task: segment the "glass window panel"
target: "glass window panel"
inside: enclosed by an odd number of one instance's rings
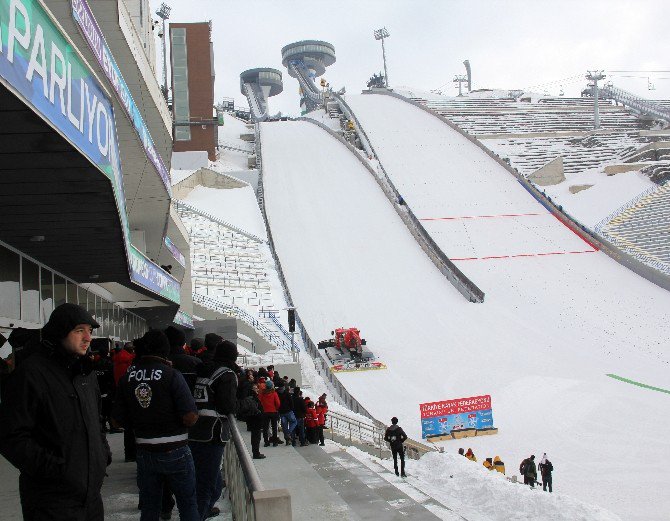
[[[22,257],[22,313],[21,317],[23,321],[37,323],[39,323],[40,295],[39,294],[39,267],[34,263]]]
[[[53,290],[54,308],[66,302],[66,282],[64,278],[58,275],[54,274],[54,285]]]
[[[40,319],[41,323],[46,323],[48,320],[54,308],[53,291],[53,273],[49,270],[43,267],[40,270],[41,274],[40,279],[41,284],[40,289],[41,298],[40,305]]]
[[[21,308],[20,269],[21,258],[18,254],[0,245],[0,317],[16,319],[20,319]]]
[[[89,305],[87,301],[87,294],[88,294],[87,290],[80,286],[77,286],[77,292],[78,304],[82,307],[90,312],[89,307]]]

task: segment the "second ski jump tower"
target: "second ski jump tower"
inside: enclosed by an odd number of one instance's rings
[[[276,69],[268,68],[255,68],[244,71],[240,75],[240,85],[241,93],[247,97],[249,104],[252,116],[255,121],[262,121],[268,118],[268,97],[276,95],[282,92],[283,88],[282,77],[282,73]]]
[[[324,74],[327,67],[335,63],[336,59],[334,46],[327,42],[315,40],[304,40],[287,45],[282,48],[282,63],[288,70],[290,76],[295,78],[299,81],[301,90],[301,108],[303,113],[313,111],[323,104],[323,94],[314,82],[315,78]]]

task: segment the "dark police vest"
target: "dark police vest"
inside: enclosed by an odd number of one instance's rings
[[[237,387],[237,377],[231,369],[223,366],[219,366],[208,376],[201,376],[197,377],[194,391],[194,395],[199,417],[198,422],[189,430],[189,441],[203,442],[226,443],[230,438],[230,427],[227,416],[219,413],[216,409],[215,394],[214,388],[223,375],[227,373],[232,373],[234,377],[231,384]]]
[[[166,364],[156,360],[148,360],[144,359],[129,368],[124,378],[127,382],[124,399],[128,405],[128,416],[131,422],[137,444],[149,450],[169,450],[187,444],[188,436],[188,428],[182,423],[180,414],[175,407],[172,388],[174,379],[179,373]]]

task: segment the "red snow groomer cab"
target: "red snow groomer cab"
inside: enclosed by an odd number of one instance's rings
[[[334,335],[334,347],[341,352],[349,354],[352,359],[361,358],[363,353],[362,346],[366,343],[360,336],[360,330],[356,328],[339,328],[332,332]]]
[[[361,338],[359,329],[354,327],[348,328],[340,327],[331,332],[332,338],[318,343],[318,348],[324,350],[327,357],[331,364],[331,371],[335,372],[344,371],[352,371],[376,369],[383,369],[387,367],[384,364],[378,361],[374,355],[366,347],[366,340]]]

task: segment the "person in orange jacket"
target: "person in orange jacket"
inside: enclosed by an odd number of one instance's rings
[[[326,404],[320,398],[315,407],[315,412],[317,417],[316,436],[321,446],[325,445],[324,435],[325,421],[326,413],[328,409]]]
[[[310,443],[316,443],[317,436],[318,420],[318,415],[316,411],[314,402],[310,400],[306,399],[307,409],[305,419],[305,425],[307,433],[307,438]]]
[[[502,462],[499,456],[495,456],[493,462],[493,468],[497,471],[505,475],[505,465],[503,461]]]
[[[268,447],[271,442],[274,447],[278,446],[279,440],[277,433],[277,425],[279,417],[278,409],[280,405],[279,397],[275,390],[271,380],[267,379],[265,383],[265,389],[259,393],[259,399],[262,406],[265,419],[263,429],[264,446]],[[273,437],[269,438],[269,429],[271,425]]]

